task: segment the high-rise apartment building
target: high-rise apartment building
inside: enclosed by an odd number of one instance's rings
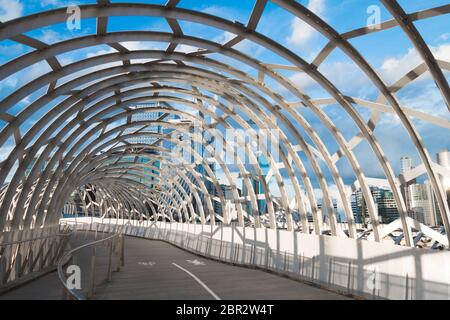
[[[450,170],[450,151],[448,150],[441,150],[437,155],[437,163],[441,166],[449,170]],[[445,193],[447,198],[447,202],[450,208],[450,174],[448,175],[440,175],[440,179]]]
[[[378,212],[380,223],[389,223],[393,221],[399,217],[398,208],[392,192],[391,190],[386,189],[378,187],[371,186],[370,189],[373,199],[374,199],[375,207]],[[370,221],[367,205],[366,204],[361,189],[360,189],[352,193],[351,199],[352,209],[355,219],[356,223],[369,223]]]
[[[410,200],[408,204],[408,211],[411,216],[415,219],[427,225],[433,226],[437,224],[436,210],[435,206],[435,202],[433,199],[433,193],[431,185],[427,180],[424,184],[413,184],[408,187],[409,195]]]
[[[429,181],[427,180],[422,183],[417,183],[415,178],[413,180],[403,183],[401,188],[405,201],[407,207],[408,215],[420,222],[432,226],[442,225],[442,221],[436,200],[435,193]],[[450,152],[447,150],[442,150],[436,155],[437,164],[446,168],[450,168]],[[450,202],[450,176],[439,174],[440,181],[447,196],[447,202]],[[414,168],[413,167],[412,162],[409,162],[410,157],[403,157],[400,159],[401,165],[401,174],[403,175]]]

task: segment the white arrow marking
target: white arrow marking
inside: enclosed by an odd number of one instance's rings
[[[157,263],[155,262],[149,261],[151,262],[138,262],[139,265],[149,266],[153,266]]]
[[[199,265],[204,266],[205,264],[205,263],[196,259],[194,260],[186,260],[187,262],[192,264],[196,266],[201,266]]]

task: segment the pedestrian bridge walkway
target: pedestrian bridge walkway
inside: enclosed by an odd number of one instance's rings
[[[97,284],[92,299],[156,299],[202,300],[215,299],[269,299],[273,300],[282,299],[349,299],[345,296],[314,286],[259,270],[225,264],[190,253],[166,242],[126,236],[124,243],[125,265],[112,273],[111,281],[102,281],[105,277],[108,261],[107,247],[99,245],[96,250],[96,265],[95,276]],[[56,272],[53,272],[0,296],[0,299],[59,299],[63,297],[61,283]],[[89,287],[91,265],[90,267],[91,249],[77,251],[77,263],[81,267],[82,287]],[[72,248],[93,241],[95,236],[94,232],[78,232],[72,236],[71,243]],[[98,233],[97,238],[104,237]],[[81,288],[82,292],[88,288]]]
[[[449,258],[448,251],[421,250],[388,244],[298,233],[294,232],[233,226],[172,223],[167,222],[93,218],[64,219],[60,222],[66,227],[77,231],[70,238],[71,248],[83,247],[74,251],[69,265],[78,265],[81,269],[81,290],[65,291],[65,298],[90,299],[319,299],[339,299],[349,297],[376,299],[448,299],[450,293],[446,274],[437,269],[444,266]],[[68,283],[61,267],[59,283],[57,273],[50,274],[2,296],[2,299],[28,298],[49,299],[63,299],[62,283]]]

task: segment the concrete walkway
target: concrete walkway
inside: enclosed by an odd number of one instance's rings
[[[96,273],[97,283],[103,282],[96,288],[94,299],[104,300],[109,299],[148,299],[152,300],[169,299],[191,300],[208,299],[260,299],[265,300],[298,299],[349,299],[349,298],[332,292],[262,271],[229,265],[202,258],[164,242],[131,237],[126,237],[125,244],[125,266],[118,272],[113,273],[111,282],[103,283],[105,268],[99,268]],[[4,294],[0,299],[60,299],[62,290],[55,271],[24,286]],[[82,275],[88,274],[90,250],[84,250],[80,255],[78,262],[82,270]],[[107,250],[99,248],[97,262],[106,266]],[[72,240],[72,246],[80,244],[83,240]],[[85,276],[81,286],[86,286],[89,278]]]

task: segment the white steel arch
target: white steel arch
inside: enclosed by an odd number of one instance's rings
[[[450,237],[450,210],[438,171],[411,117],[434,124],[447,131],[450,127],[449,121],[401,105],[395,94],[428,70],[449,108],[450,90],[443,71],[450,69],[449,62],[435,59],[413,22],[450,13],[450,4],[409,14],[395,1],[381,1],[395,19],[380,23],[380,29],[359,28],[342,34],[318,16],[296,1],[270,0],[271,3],[301,19],[329,40],[311,64],[281,43],[259,32],[257,27],[269,0],[257,0],[246,25],[201,12],[177,7],[178,1],[170,0],[165,6],[139,3],[112,3],[106,1],[80,6],[82,19],[96,18],[97,33],[48,44],[25,34],[30,31],[64,22],[67,17],[66,8],[55,9],[8,21],[0,25],[0,41],[8,39],[35,49],[0,66],[0,81],[42,61],[46,61],[52,70],[27,83],[0,101],[0,118],[5,122],[0,131],[0,147],[13,139],[14,146],[1,164],[0,231],[29,229],[57,224],[64,205],[75,191],[79,191],[86,213],[94,216],[96,205],[101,216],[129,217],[210,224],[233,222],[231,217],[214,211],[216,202],[224,211],[229,199],[236,213],[236,222],[241,226],[277,228],[277,216],[285,219],[287,229],[310,233],[357,238],[358,231],[338,161],[345,158],[361,189],[370,219],[370,228],[374,241],[384,241],[379,219],[366,175],[354,149],[362,141],[370,146],[375,162],[381,167],[396,202],[406,246],[414,246],[414,240],[406,206],[397,178],[375,133],[380,113],[393,113],[407,132],[421,159],[424,170],[431,182],[448,241]],[[389,87],[359,51],[350,43],[350,39],[392,28],[401,28],[422,57],[423,63]],[[378,101],[346,96],[318,69],[334,49],[339,49],[362,71],[379,93]],[[148,16],[165,18],[173,32],[135,31],[107,32],[108,18],[120,16]],[[203,131],[200,135],[192,135],[192,141],[203,149],[200,153],[192,145],[181,147],[192,150],[194,163],[179,165],[164,144],[182,145],[172,134],[189,134],[192,127],[187,121],[200,123]],[[189,21],[216,28],[233,35],[230,41],[223,43],[184,33],[178,20]],[[303,72],[316,81],[328,96],[321,99],[312,99],[279,70],[295,70]],[[359,131],[350,141],[320,106],[327,104],[338,104]],[[58,55],[100,44],[107,45],[117,51],[63,65],[58,60]],[[223,132],[228,129],[245,130],[253,140],[264,137],[273,140],[278,129],[279,148],[275,155],[266,141],[258,145],[258,155],[241,136],[235,142],[227,141]],[[277,65],[261,61],[236,48],[242,40],[251,41],[289,64]],[[302,113],[301,107],[312,111],[339,149],[333,154],[317,128]],[[167,43],[167,50],[129,50],[121,42],[146,41]],[[132,116],[147,112],[180,116],[179,121],[135,121]],[[338,224],[330,189],[334,184],[347,221],[345,225]],[[46,87],[47,92],[14,114],[13,108],[18,102]],[[236,145],[244,151],[232,165],[226,163],[224,151]],[[218,151],[202,136],[218,127],[217,135],[224,143]],[[56,105],[26,130],[28,120],[52,103]],[[126,141],[141,136],[154,137],[158,143],[133,144]],[[144,131],[153,126],[163,127],[171,134],[151,134]],[[370,108],[371,116],[367,122],[355,106]],[[239,62],[256,72],[246,72],[229,63],[227,59]],[[270,175],[265,175],[258,157],[267,159]],[[296,98],[298,102],[291,103],[280,93],[283,89]],[[223,179],[231,190],[231,198],[227,199],[222,189]],[[320,210],[314,184],[321,190],[323,199]],[[247,194],[240,194],[236,181],[241,178]],[[210,167],[213,163],[222,171],[222,179]],[[257,210],[263,200],[268,211],[262,214]],[[179,51],[181,45],[194,47],[192,52]],[[141,103],[152,103],[154,107],[132,108]],[[146,63],[135,62],[143,59],[154,59]],[[73,80],[69,77],[78,72],[82,73]],[[254,190],[256,182],[263,190]],[[289,195],[287,183],[294,192]],[[272,81],[282,89],[272,87]],[[248,166],[242,156],[252,163]],[[272,185],[269,176],[276,180]]]

